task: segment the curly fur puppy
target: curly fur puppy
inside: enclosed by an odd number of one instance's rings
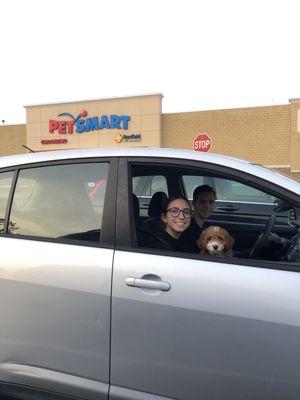
[[[196,243],[200,251],[199,254],[202,255],[227,256],[232,257],[232,248],[234,240],[226,230],[220,227],[216,226],[210,226],[204,230],[198,239]]]

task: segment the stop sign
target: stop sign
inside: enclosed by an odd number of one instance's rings
[[[193,143],[193,148],[195,151],[199,151],[206,152],[210,151],[212,146],[212,141],[210,137],[205,133],[200,133],[202,134],[198,134]]]

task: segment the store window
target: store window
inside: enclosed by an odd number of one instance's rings
[[[88,163],[84,164],[57,165],[38,168],[25,169],[20,171],[15,191],[11,212],[9,233],[13,235],[22,235],[48,238],[93,241],[99,241],[100,235],[108,171],[108,163]]]

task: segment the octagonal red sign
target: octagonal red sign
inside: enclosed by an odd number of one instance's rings
[[[205,133],[201,133],[197,135],[193,142],[193,149],[196,151],[207,152],[211,150],[212,146],[212,141],[210,137]]]

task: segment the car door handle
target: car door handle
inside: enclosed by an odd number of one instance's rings
[[[171,287],[171,285],[167,282],[137,278],[129,277],[125,279],[126,286],[130,286],[135,287],[152,289],[165,291],[169,291]]]
[[[221,207],[217,207],[217,210],[224,211],[230,211],[228,212],[238,211],[239,209],[238,207],[231,205],[226,205],[228,206]]]

